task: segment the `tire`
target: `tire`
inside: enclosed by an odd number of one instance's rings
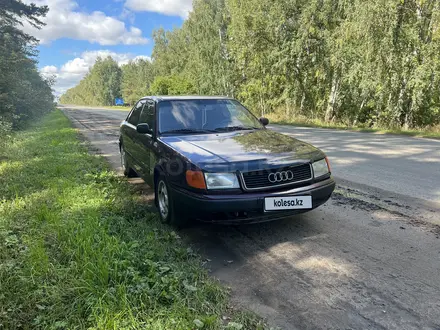
[[[135,177],[137,176],[135,171],[131,168],[129,163],[126,157],[126,153],[122,144],[120,148],[121,165],[123,172],[124,176],[128,177],[129,178]]]
[[[156,183],[155,196],[156,204],[161,222],[173,225],[179,227],[184,227],[187,225],[188,221],[184,215],[176,213],[176,210],[169,186],[166,179],[162,173],[159,177]]]

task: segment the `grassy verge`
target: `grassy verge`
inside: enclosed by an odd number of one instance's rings
[[[13,329],[45,328],[50,329],[132,329],[137,328],[160,329],[253,329],[262,327],[253,316],[232,311],[228,306],[228,293],[203,270],[201,260],[170,227],[161,224],[148,207],[126,182],[113,174],[101,157],[90,155],[77,138],[77,133],[60,111],[56,111],[28,130],[16,134],[8,145],[1,147],[0,172],[0,328]]]
[[[348,126],[341,123],[327,123],[317,119],[309,119],[302,116],[286,118],[286,116],[275,114],[268,114],[267,116],[271,123],[274,124],[290,125],[294,126],[323,128],[354,131],[361,132],[367,132],[381,134],[394,134],[418,137],[440,139],[440,125],[423,130],[411,130],[395,129],[373,128],[358,126]]]

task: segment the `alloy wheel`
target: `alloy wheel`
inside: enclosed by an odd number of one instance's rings
[[[159,183],[158,188],[158,197],[159,211],[161,215],[164,220],[168,218],[169,210],[169,200],[168,191],[165,182],[161,180]]]

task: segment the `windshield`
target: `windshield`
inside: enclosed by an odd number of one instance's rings
[[[256,117],[251,114],[247,109],[238,102],[234,100],[221,99],[217,100],[186,100],[164,101],[159,103],[158,117],[159,121],[159,134],[186,133],[200,133],[223,132],[238,130],[243,130],[260,129],[263,127]]]

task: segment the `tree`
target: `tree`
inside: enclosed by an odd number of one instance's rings
[[[158,95],[187,95],[194,94],[195,89],[191,82],[180,76],[157,76],[151,85],[150,92],[151,90],[151,94]]]
[[[66,104],[93,105],[104,105],[108,106],[113,104],[115,99],[116,98],[121,96],[121,87],[122,71],[117,62],[110,57],[110,56],[104,59],[98,57],[94,65],[87,74],[76,87],[69,89],[65,94],[61,96],[60,101]]]
[[[121,90],[122,96],[125,102],[132,105],[140,99],[140,98],[149,94],[150,86],[154,78],[153,67],[150,61],[146,60],[135,60],[137,61],[132,61],[127,64],[122,66],[122,73]]]
[[[43,24],[40,19],[49,11],[47,6],[28,5],[16,0],[0,0],[0,124],[0,133],[7,128],[20,128],[27,120],[34,119],[53,108],[53,98],[51,88],[53,81],[42,77],[37,70],[36,51],[35,47],[37,43],[36,39],[20,30],[23,18],[36,28],[41,28]]]

